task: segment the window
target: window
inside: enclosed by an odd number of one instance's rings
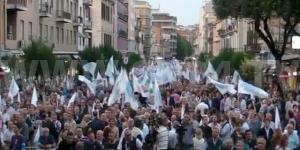
[[[60,36],[59,31],[59,27],[56,27],[56,40],[58,44],[59,42],[60,37],[59,39]]]
[[[61,34],[62,32],[61,36],[62,34],[61,43],[64,44],[64,29],[61,29]]]
[[[74,44],[77,44],[77,37],[76,34],[77,36],[77,31],[74,31]]]
[[[48,25],[43,26],[45,27],[45,39],[47,42],[48,38]]]
[[[71,2],[70,5],[70,12],[72,16],[73,14],[73,2]]]
[[[28,39],[31,40],[34,38],[31,36],[33,36],[32,31],[33,30],[32,27],[32,22],[30,22],[28,23],[29,27],[29,30]]]
[[[101,6],[102,15],[101,13],[102,19],[103,20],[105,20],[105,5],[106,4],[102,3],[102,8]]]
[[[40,38],[42,38],[42,33],[43,29],[42,31],[43,27],[42,29],[42,24],[40,24],[40,32],[39,30],[40,34]]]
[[[65,36],[67,36],[66,39],[66,44],[69,44],[69,30],[66,30],[67,35]]]
[[[70,7],[69,4],[69,0],[67,0],[66,3],[66,9],[67,7],[66,11],[69,12]]]
[[[110,47],[112,43],[111,39],[111,35],[107,34],[104,34],[104,44],[106,45],[110,45]]]
[[[70,31],[70,43],[72,46],[73,42],[73,33],[74,32]]]
[[[24,20],[21,20],[21,34],[22,40],[26,39],[23,37],[25,37],[24,32]]]
[[[53,41],[54,28],[55,27],[51,26],[50,33],[50,41]]]

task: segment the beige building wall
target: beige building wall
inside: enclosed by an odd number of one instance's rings
[[[20,50],[30,43],[31,39],[35,39],[39,37],[39,10],[38,5],[39,7],[39,1],[35,0],[24,0],[18,2],[24,2],[25,6],[21,6],[25,8],[21,12],[20,10],[14,9],[14,4],[12,4],[8,2],[7,5],[7,30],[6,49],[16,50]]]
[[[113,47],[115,39],[116,40],[113,35],[114,33],[115,23],[114,25],[115,19],[115,0],[98,0],[93,2],[93,6],[91,6],[91,10],[92,28],[92,46],[98,46],[106,44],[112,45]]]
[[[3,50],[4,49],[5,39],[5,21],[6,23],[5,18],[5,11],[6,13],[5,5],[5,1],[0,1],[0,50]]]

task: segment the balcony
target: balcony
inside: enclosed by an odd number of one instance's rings
[[[92,6],[92,0],[83,0],[83,4],[87,6]]]
[[[55,21],[62,23],[71,23],[72,22],[71,19],[71,14],[68,12],[62,10],[58,10],[57,13],[57,20]]]
[[[119,11],[118,14],[119,19],[127,23],[128,21],[128,15],[120,13]]]
[[[73,25],[75,27],[82,26],[83,24],[82,17],[80,16],[76,16],[74,20]]]
[[[45,4],[41,4],[40,11],[39,10],[40,14],[40,17],[52,17],[52,10],[51,6],[47,3],[43,3]]]
[[[83,29],[86,31],[84,32],[91,33],[92,31],[92,24],[91,19],[85,19],[83,26]]]
[[[27,9],[27,0],[8,0],[7,3],[7,10],[18,11],[26,11]]]
[[[127,39],[128,37],[128,33],[127,32],[123,30],[119,30],[118,35],[118,37],[125,38]]]

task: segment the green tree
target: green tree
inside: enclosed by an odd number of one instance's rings
[[[116,62],[118,67],[124,66],[122,55],[120,52],[116,51],[113,47],[106,45],[101,45],[103,46],[88,48],[86,48],[79,54],[82,60],[84,60],[88,62],[96,62],[100,60],[100,61],[104,61],[105,65],[107,64],[111,56],[113,56],[115,61]]]
[[[249,61],[245,61],[241,64],[240,71],[241,75],[243,79],[244,80],[250,82],[254,82],[255,72],[255,67],[248,62]]]
[[[300,4],[300,0],[213,0],[214,8],[215,12],[219,19],[224,19],[232,17],[237,19],[244,18],[253,20],[254,24],[255,30],[258,35],[266,44],[277,61],[277,73],[279,74],[281,64],[282,57],[285,53],[289,37],[291,34],[295,33],[300,34],[295,31],[296,24],[300,23],[300,10],[299,8]],[[274,33],[273,35],[270,28],[270,22],[273,18],[282,20],[281,23],[283,26],[283,32],[281,37],[283,37],[283,42],[277,42],[274,37]]]
[[[193,55],[194,51],[192,47],[191,43],[190,43],[183,37],[179,35],[177,37],[177,51],[176,51],[177,53],[176,58],[180,60],[184,60],[184,58],[189,56]]]
[[[30,45],[27,47],[23,49],[24,55],[23,57],[25,61],[25,64],[26,70],[29,71],[31,66],[32,62],[37,60],[40,61],[42,60],[47,62],[48,64],[50,76],[53,71],[56,59],[54,54],[53,53],[53,49],[49,47],[41,40],[35,40],[37,41],[32,41]],[[36,76],[41,75],[41,76],[44,75],[43,72],[42,68],[41,63],[38,63],[36,74],[35,74]],[[27,73],[28,74],[29,72],[28,71]]]
[[[270,51],[273,55],[276,61],[276,71],[280,93],[284,96],[283,88],[280,78],[279,80],[279,75],[281,71],[281,64],[282,58],[286,51],[287,47],[288,40],[291,34],[295,34],[299,35],[296,30],[296,26],[300,23],[300,10],[299,8],[300,4],[300,0],[213,0],[214,8],[215,12],[219,19],[223,19],[232,17],[238,19],[242,18],[251,19],[254,24],[255,31],[258,35],[266,44]],[[283,33],[280,33],[283,38],[282,42],[278,42],[275,38],[275,34],[271,32],[270,25],[271,19],[278,19],[283,27]]]
[[[240,67],[243,62],[247,59],[251,59],[255,56],[254,55],[243,52],[236,52],[232,49],[224,49],[219,55],[213,58],[211,62],[216,69],[221,63],[225,61],[230,62],[230,72],[233,73],[235,69],[236,70],[240,70]]]
[[[131,68],[138,64],[141,64],[143,60],[141,59],[143,58],[139,57],[141,56],[135,53],[129,53],[128,58],[128,64],[127,62],[126,67],[127,71],[131,70]]]

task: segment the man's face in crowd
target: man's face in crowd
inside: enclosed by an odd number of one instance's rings
[[[247,131],[249,132],[246,132],[246,139],[248,140],[252,140],[253,138],[253,133],[251,131]]]
[[[103,140],[103,132],[104,131],[98,130],[96,134],[97,141],[98,140]]]
[[[244,150],[244,141],[243,140],[239,140],[238,142],[237,140],[236,146],[236,150]]]
[[[171,118],[172,123],[173,122],[177,120],[177,119],[176,115],[172,115]]]
[[[211,116],[212,122],[217,123],[217,116],[215,115],[213,115]]]
[[[50,129],[47,128],[43,129],[43,135],[46,137],[50,136],[49,135],[49,130]]]
[[[129,118],[127,122],[128,126],[128,128],[133,128],[134,126],[134,120],[131,118]]]
[[[83,134],[82,129],[80,128],[76,128],[76,135],[80,138]]]
[[[287,126],[287,128],[288,134],[292,134],[294,130],[294,127],[290,122]]]
[[[217,138],[219,134],[219,129],[217,128],[213,128],[212,136],[215,138]]]
[[[257,150],[265,150],[266,144],[266,140],[264,138],[260,137],[258,138],[257,138],[256,142],[257,146]]]

